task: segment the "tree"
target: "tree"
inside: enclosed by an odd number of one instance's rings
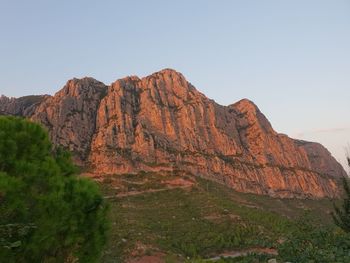
[[[296,223],[296,229],[287,236],[285,241],[278,246],[278,253],[282,262],[321,262],[325,263],[344,262],[349,262],[350,240],[350,235],[339,229],[335,229],[331,226],[323,226],[321,227],[312,223],[313,220],[310,213],[298,219]]]
[[[108,224],[106,219],[107,207],[95,183],[87,179],[73,175],[76,171],[68,153],[61,149],[53,150],[46,131],[39,125],[20,118],[0,116],[0,262],[50,262],[95,262],[98,258],[106,239],[106,232]]]
[[[345,197],[344,198],[343,203],[341,207],[334,205],[334,213],[332,213],[333,221],[334,219],[335,224],[345,231],[345,232],[350,233],[350,185],[348,179],[349,178],[343,178],[343,185]],[[347,160],[350,168],[350,159],[348,156]]]

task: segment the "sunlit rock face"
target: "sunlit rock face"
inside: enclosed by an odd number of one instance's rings
[[[270,123],[253,102],[245,99],[228,106],[222,106],[209,99],[198,91],[179,73],[170,69],[166,69],[141,79],[133,76],[118,80],[107,87],[102,83],[90,78],[70,80],[63,89],[51,97],[46,97],[30,115],[32,119],[46,126],[54,143],[72,150],[78,163],[86,166],[91,172],[104,175],[149,170],[155,171],[168,170],[181,170],[225,184],[238,191],[282,197],[310,197],[314,198],[333,197],[339,194],[338,181],[346,173],[341,166],[321,144],[295,140],[274,131]]]

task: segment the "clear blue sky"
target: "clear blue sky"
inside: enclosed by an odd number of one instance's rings
[[[350,140],[350,0],[291,0],[287,1],[257,0],[226,1],[164,0],[92,1],[84,0],[37,1],[0,0],[0,93],[9,96],[19,96],[31,94],[53,93],[63,86],[68,79],[75,77],[91,76],[108,84],[126,75],[144,76],[167,67],[178,70],[201,91],[221,104],[228,105],[244,97],[253,100],[267,116],[276,130],[294,137],[321,142],[344,164],[345,147]]]

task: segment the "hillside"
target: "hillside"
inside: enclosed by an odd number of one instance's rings
[[[332,224],[332,220],[329,214],[333,209],[331,200],[283,199],[240,193],[214,182],[178,173],[162,173],[146,172],[138,174],[127,174],[109,177],[94,178],[101,184],[105,196],[109,201],[111,209],[110,216],[111,223],[110,238],[103,254],[102,262],[126,262],[130,263],[143,262],[194,262],[195,258],[207,259],[227,255],[233,255],[255,253],[251,261],[243,262],[267,262],[268,259],[276,257],[278,244],[284,240],[287,235],[296,231],[296,220],[309,212],[315,222],[308,222],[324,227]]]

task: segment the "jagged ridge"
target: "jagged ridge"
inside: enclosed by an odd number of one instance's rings
[[[169,68],[140,79],[134,76],[121,79],[108,86],[91,78],[75,79],[68,81],[65,87],[52,97],[45,97],[31,114],[26,115],[46,126],[54,143],[65,146],[74,152],[77,161],[95,173],[108,174],[135,172],[142,170],[182,170],[223,183],[239,191],[285,197],[332,197],[338,194],[337,180],[346,174],[341,166],[321,144],[294,140],[284,135],[276,133],[267,119],[252,101],[245,99],[229,106],[222,106],[209,99],[198,91],[179,73]]]

